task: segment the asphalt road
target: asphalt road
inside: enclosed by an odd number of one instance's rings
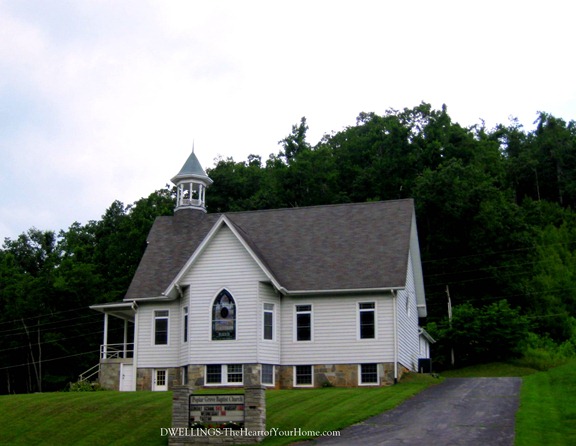
[[[325,437],[301,444],[331,446],[372,445],[388,445],[481,446],[512,446],[514,442],[515,416],[519,403],[520,378],[450,378],[440,384],[429,388],[394,409],[342,430],[340,437]]]

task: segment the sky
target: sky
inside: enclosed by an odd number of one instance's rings
[[[530,131],[540,110],[568,121],[576,120],[575,1],[510,1],[268,0],[0,0],[0,245],[6,237],[14,239],[31,228],[57,231],[99,219],[116,199],[127,205],[164,187],[181,168],[193,147],[204,169],[213,167],[218,157],[244,161],[251,153],[266,159],[280,150],[278,142],[290,133],[292,126],[305,116],[309,127],[308,142],[314,145],[325,135],[354,125],[360,112],[383,114],[389,109],[412,108],[425,101],[438,110],[446,103],[451,119],[467,127],[485,121],[489,128],[515,117]]]

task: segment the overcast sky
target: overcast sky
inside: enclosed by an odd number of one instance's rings
[[[179,170],[195,143],[195,152],[206,170],[218,156],[244,162],[249,154],[268,155],[279,151],[278,143],[304,115],[308,119],[310,144],[316,144],[322,135],[353,125],[360,111],[382,114],[388,109],[412,108],[424,100],[439,109],[444,102],[452,119],[467,127],[484,119],[489,127],[515,116],[530,130],[539,110],[567,120],[576,119],[575,1],[437,1],[291,0],[287,1],[63,0],[0,0],[0,243],[34,227],[44,230],[66,229],[75,221],[98,220],[116,198],[127,205],[165,186]]]

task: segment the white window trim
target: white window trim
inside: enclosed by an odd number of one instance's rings
[[[358,386],[379,386],[381,381],[380,372],[380,368],[379,364],[374,364],[376,365],[377,381],[374,383],[363,383],[362,380],[362,365],[364,364],[358,364]]]
[[[310,303],[298,303],[294,305],[293,316],[293,341],[299,343],[314,342],[314,306]],[[297,337],[298,332],[297,331],[298,326],[297,323],[297,317],[298,313],[297,308],[299,306],[306,306],[306,305],[310,306],[310,340],[298,340]]]
[[[261,376],[260,377],[262,385],[269,387],[275,387],[275,376],[276,372],[275,365],[271,364],[262,364],[261,372]],[[272,383],[264,383],[262,379],[263,371],[263,366],[266,365],[273,367],[272,368]]]
[[[220,365],[221,369],[221,377],[222,381],[219,383],[207,383],[207,376],[208,374],[207,369],[208,365],[204,366],[204,387],[225,386],[236,387],[243,386],[244,382],[244,368],[243,364],[208,364],[211,365]],[[228,365],[242,365],[242,382],[228,382]]]
[[[156,309],[152,311],[152,318],[151,341],[151,345],[155,347],[162,347],[160,348],[166,347],[170,345],[170,330],[171,326],[170,321],[170,309]],[[156,319],[167,319],[167,340],[166,344],[156,344]],[[157,317],[156,314],[157,311],[165,311],[169,314],[166,316]]]
[[[313,365],[301,364],[297,366],[293,366],[293,387],[308,387],[306,388],[314,387],[314,367]],[[311,368],[311,384],[297,384],[297,378],[296,374],[297,368],[299,366],[307,366]]]
[[[378,338],[378,319],[377,314],[378,306],[376,301],[360,301],[356,303],[356,327],[357,339],[358,341],[369,342],[376,341]],[[361,322],[360,313],[362,312],[366,312],[369,311],[374,311],[374,338],[361,338],[361,331],[360,326]],[[375,304],[373,309],[368,309],[360,310],[360,304],[366,304],[369,303]]]
[[[276,305],[271,302],[266,302],[262,304],[262,335],[261,337],[264,342],[275,342],[277,338],[276,333]],[[266,339],[265,336],[265,324],[264,326],[265,318],[265,313],[272,313],[272,339]],[[266,304],[272,305],[274,309],[270,310],[265,308]]]

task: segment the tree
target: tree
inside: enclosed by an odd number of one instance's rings
[[[468,303],[460,305],[454,307],[451,321],[446,317],[439,322],[428,325],[426,329],[438,342],[435,354],[435,362],[444,369],[450,365],[450,349],[454,350],[455,363],[456,367],[488,362],[505,360],[521,355],[522,341],[528,336],[530,325],[529,319],[516,309],[511,308],[507,301],[502,300],[483,307],[475,307]]]

